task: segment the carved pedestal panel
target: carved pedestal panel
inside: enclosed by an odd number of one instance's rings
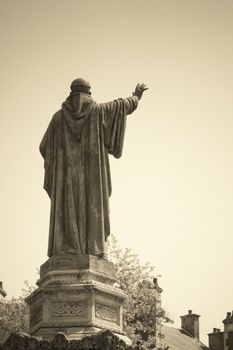
[[[84,336],[96,333],[103,329],[107,329],[117,334],[123,334],[122,323],[122,307],[125,296],[120,289],[115,287],[114,266],[108,261],[92,256],[83,256],[64,255],[50,258],[41,268],[39,281],[37,283],[38,287],[26,300],[30,307],[30,335],[39,336],[45,339],[52,339],[57,332],[63,332],[71,339],[79,339]]]

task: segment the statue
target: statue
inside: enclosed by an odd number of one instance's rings
[[[83,79],[75,79],[71,85],[71,92],[59,111],[55,113],[40,144],[40,151],[44,159],[45,176],[44,181],[44,188],[47,192],[51,200],[48,257],[59,254],[73,254],[84,255],[88,254],[103,257],[105,241],[110,233],[109,210],[109,197],[111,193],[111,183],[108,153],[119,159],[122,153],[127,115],[132,113],[137,107],[143,93],[148,88],[143,84],[138,84],[132,96],[125,99],[119,99],[106,103],[96,103],[91,96],[91,85]]]

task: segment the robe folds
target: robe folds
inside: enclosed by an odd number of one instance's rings
[[[109,197],[111,193],[111,180],[108,153],[117,158],[121,157],[123,146],[126,122],[126,115],[131,113],[137,108],[138,98],[133,96],[125,99],[118,99],[110,102],[97,104],[88,94],[80,93],[71,93],[58,112],[54,115],[40,144],[40,151],[44,159],[45,176],[44,181],[44,187],[51,200],[51,204],[48,251],[48,256],[67,253],[76,254],[89,254],[98,256],[104,254],[104,244],[110,232],[109,209]]]

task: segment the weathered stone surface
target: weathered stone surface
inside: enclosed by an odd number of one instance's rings
[[[37,282],[37,286],[43,286],[46,284],[53,282],[58,281],[57,283],[69,284],[73,282],[81,281],[96,280],[103,283],[112,285],[116,282],[115,275],[115,271],[114,264],[110,261],[93,256],[89,255],[82,255],[62,254],[64,255],[53,256],[46,261],[40,268],[40,278]]]
[[[72,91],[70,95],[62,105],[62,109],[55,113],[40,144],[40,150],[43,157],[45,170],[44,187],[51,200],[51,208],[49,238],[48,256],[66,253],[77,254],[89,254],[103,257],[105,250],[105,242],[110,233],[109,206],[109,197],[111,193],[111,180],[108,153],[119,159],[122,153],[126,124],[126,116],[134,111],[137,107],[139,99],[135,95],[125,99],[119,99],[106,103],[97,104],[89,94]]]
[[[0,350],[143,350],[143,346],[139,343],[133,347],[128,345],[121,339],[108,330],[103,331],[98,333],[98,334],[86,337],[80,340],[69,340],[66,335],[60,332],[56,334],[54,338],[50,341],[40,340],[30,336],[26,335],[21,335],[12,333],[6,342],[1,347],[0,345]]]
[[[122,315],[123,303],[126,296],[120,289],[114,286],[114,267],[112,263],[94,256],[71,256],[67,254],[60,257],[55,256],[50,258],[41,268],[40,279],[37,284],[39,286],[26,300],[30,307],[30,334],[34,336],[39,336],[45,339],[51,340],[57,332],[63,332],[71,339],[80,339],[85,336],[95,334],[103,329],[108,329],[118,334],[123,334]]]

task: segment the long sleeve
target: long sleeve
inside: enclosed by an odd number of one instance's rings
[[[103,103],[98,104],[99,108],[103,111],[104,111],[104,117],[103,121],[106,127],[107,127],[110,121],[111,124],[111,118],[114,113],[114,112],[118,107],[120,102],[122,106],[123,104],[124,112],[125,116],[130,114],[137,108],[139,101],[139,100],[136,96],[132,96],[124,99],[120,98],[109,102]]]
[[[109,153],[115,157],[120,158],[123,148],[124,137],[126,125],[126,116],[131,113],[137,108],[139,99],[135,96],[124,99],[118,99],[110,102],[98,104],[98,108],[102,123],[103,123],[105,136],[105,144]]]

